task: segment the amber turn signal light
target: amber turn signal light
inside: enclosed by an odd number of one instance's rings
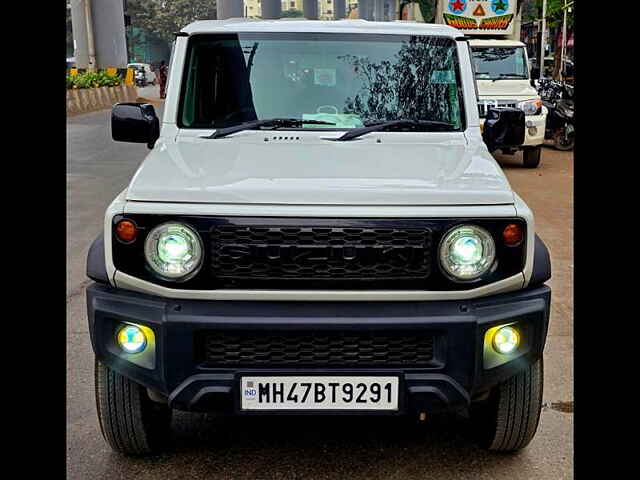
[[[504,228],[503,233],[503,237],[504,243],[508,246],[517,246],[522,242],[523,238],[523,230],[519,225],[515,224],[509,224]]]
[[[137,235],[137,230],[136,226],[132,221],[128,220],[122,220],[117,223],[116,228],[116,235],[119,240],[126,243],[131,243],[136,239]]]

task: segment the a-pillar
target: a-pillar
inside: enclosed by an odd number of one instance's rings
[[[261,19],[277,19],[281,18],[282,10],[282,4],[281,0],[261,0]],[[237,3],[242,3],[241,1]]]
[[[217,0],[217,19],[222,20],[232,18],[239,18],[244,16],[244,2],[237,0]]]

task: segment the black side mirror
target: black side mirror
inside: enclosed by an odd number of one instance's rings
[[[112,133],[112,137],[114,141],[130,142],[137,143],[146,143],[151,150],[159,136],[159,120],[155,112],[154,105],[138,103],[120,103],[113,106],[111,119]]]
[[[487,111],[482,136],[490,152],[500,149],[520,147],[524,142],[525,138],[525,116],[523,110],[516,108],[510,108],[506,107],[502,108],[490,107]]]

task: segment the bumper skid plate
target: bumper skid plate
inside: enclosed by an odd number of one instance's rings
[[[411,411],[446,411],[467,407],[474,398],[519,372],[542,355],[547,333],[551,290],[546,286],[466,301],[394,302],[309,302],[203,301],[171,300],[122,290],[94,283],[87,289],[88,315],[92,345],[97,358],[117,372],[166,397],[171,408],[189,411],[225,410],[239,414],[299,413],[330,414],[402,414]],[[240,384],[243,377],[262,378],[283,376],[308,377],[398,377],[397,406],[386,408],[255,409],[242,409]],[[526,350],[506,363],[490,368],[484,366],[484,333],[493,326],[518,323],[528,335]],[[128,357],[114,347],[114,333],[125,322],[152,328],[155,336],[152,364]],[[235,332],[232,338],[239,342],[243,331],[256,345],[238,344],[237,348],[224,349],[228,357],[214,356],[221,364],[212,363],[205,350],[216,347],[198,340],[208,332]],[[421,343],[407,339],[433,337],[425,352]],[[407,356],[399,356],[398,351],[406,344]],[[271,341],[260,345],[260,333]],[[414,358],[421,359],[419,364],[412,363]]]

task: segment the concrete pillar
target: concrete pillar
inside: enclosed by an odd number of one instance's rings
[[[358,0],[358,13],[360,19],[369,20],[373,20],[373,0]]]
[[[318,0],[303,0],[303,11],[305,19],[313,20],[317,20],[319,17],[319,11]]]
[[[84,0],[83,1],[73,2],[71,4],[72,28],[74,43],[74,56],[76,60],[76,66],[79,68],[90,68],[88,39],[87,32],[87,26]],[[95,65],[91,65],[91,67],[95,67]]]
[[[384,21],[384,8],[385,0],[374,0],[374,6],[373,19],[376,21]]]
[[[334,0],[334,17],[336,20],[340,19],[344,19],[346,16],[346,0]]]
[[[398,19],[397,4],[398,2],[395,0],[387,0],[387,6],[388,18],[387,16],[388,21],[394,21]]]
[[[244,2],[241,0],[217,0],[217,19],[222,20],[232,18],[237,18],[244,17]]]
[[[261,0],[261,19],[277,19],[281,18],[282,10],[282,5],[281,0]]]
[[[128,59],[124,21],[124,10],[122,1],[99,1],[84,0],[71,3],[72,24],[74,40],[74,55],[76,59],[76,65],[80,68],[123,68],[127,66]]]
[[[92,5],[93,29],[96,53],[96,68],[107,68],[111,67],[120,68],[126,68],[128,61],[128,55],[126,43],[126,37],[124,21],[124,6],[122,1],[99,1],[93,0]]]

